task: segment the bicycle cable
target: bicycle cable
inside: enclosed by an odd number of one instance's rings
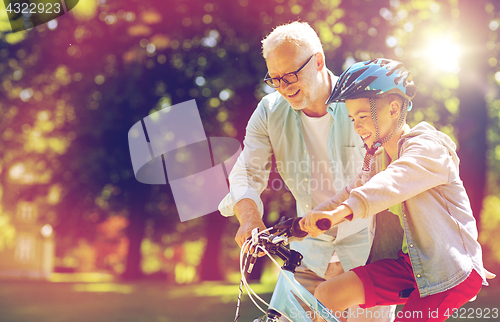
[[[247,253],[245,264],[242,268],[240,265],[240,271],[242,275],[243,284],[250,298],[256,307],[257,306],[262,313],[266,313],[266,311],[260,307],[260,305],[256,303],[254,297],[267,306],[269,306],[269,303],[268,303],[259,296],[250,286],[245,276],[244,275],[245,273],[246,263],[250,255]],[[266,249],[260,246],[250,242],[247,245],[253,244],[252,245],[251,247],[255,247],[254,251],[258,253],[260,251],[264,252],[264,253],[270,257],[270,255]],[[264,233],[265,231],[261,232]]]
[[[244,250],[254,247],[256,251],[262,250],[266,255],[270,256],[266,249],[259,246],[254,243],[250,239],[245,241],[241,248],[240,253],[240,276],[241,274],[239,293],[237,305],[235,318],[235,322],[239,319],[239,311],[241,303],[242,285],[244,286],[250,299],[258,309],[264,313],[267,313],[256,302],[252,296],[252,294],[263,303],[268,306],[270,305],[257,295],[249,285],[246,279],[245,274],[245,269],[247,265],[249,254]],[[257,237],[262,234],[267,232],[272,229],[269,228],[257,234]],[[245,260],[243,264],[243,257]]]
[[[244,277],[240,278],[240,282],[239,289],[237,305],[236,310],[235,318],[234,322],[237,322],[240,316],[239,312],[241,303],[241,297],[243,292],[242,288],[243,284],[243,278]],[[241,274],[241,253],[240,255],[240,276]],[[245,262],[244,266],[246,266],[246,259]]]
[[[239,293],[236,314],[235,318],[235,322],[237,322],[239,315],[239,311],[241,303],[242,285],[244,286],[250,299],[259,310],[265,314],[267,312],[258,305],[253,297],[254,296],[260,301],[268,307],[271,305],[268,303],[255,293],[248,283],[245,276],[245,270],[247,263],[249,255],[245,250],[249,247],[255,247],[254,252],[258,252],[260,250],[265,253],[278,268],[282,271],[281,265],[277,262],[265,248],[259,245],[254,243],[251,239],[247,239],[241,248],[240,255],[240,272],[241,276]],[[312,309],[312,306],[304,297],[301,293],[296,287],[286,274],[283,274],[289,283],[298,295],[301,300],[308,306]],[[269,228],[257,234],[257,237],[262,234],[270,230],[272,228]],[[245,259],[243,264],[243,258]],[[279,313],[283,315],[280,311]]]

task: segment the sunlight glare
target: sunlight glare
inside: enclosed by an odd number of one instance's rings
[[[425,49],[424,54],[434,67],[446,72],[454,73],[458,73],[460,69],[458,62],[459,58],[461,55],[461,48],[456,44],[445,38],[437,38],[429,42],[426,51]]]

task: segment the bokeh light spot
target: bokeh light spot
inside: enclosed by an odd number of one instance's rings
[[[163,64],[166,62],[166,56],[162,54],[158,56],[157,59],[158,63]]]
[[[385,41],[387,46],[391,48],[395,47],[397,45],[398,41],[396,37],[392,36],[388,36]]]
[[[489,26],[490,30],[495,31],[498,29],[500,25],[499,21],[495,20],[494,20],[490,22]]]
[[[229,89],[226,89],[222,90],[219,94],[219,98],[223,101],[225,101],[229,99],[231,95],[231,91]]]
[[[156,46],[153,44],[148,44],[146,47],[147,52],[151,54],[153,54],[156,50]]]
[[[41,234],[46,238],[50,237],[52,235],[53,231],[53,229],[51,225],[47,224],[41,228]]]
[[[499,84],[500,82],[500,71],[498,72],[496,72],[495,75],[495,79]]]
[[[47,24],[48,28],[52,30],[55,30],[56,29],[58,25],[57,20],[54,19],[54,20],[49,21]]]
[[[103,75],[97,75],[95,78],[95,83],[99,85],[102,85],[104,83],[105,79]]]
[[[196,78],[195,81],[196,85],[201,86],[203,86],[206,82],[204,77],[200,76]]]
[[[33,95],[33,90],[30,88],[26,89],[25,89],[20,92],[20,98],[25,102],[29,100]]]
[[[211,98],[209,102],[210,107],[214,108],[219,106],[220,104],[220,100],[217,98]]]
[[[17,81],[21,79],[23,75],[23,74],[22,70],[16,70],[13,74],[13,79]]]
[[[208,24],[210,24],[212,21],[213,20],[211,15],[207,14],[205,15],[204,15],[202,19],[203,23]]]
[[[409,22],[407,24],[406,22],[403,28],[406,32],[412,32],[414,28],[413,23]]]
[[[293,7],[292,5],[291,12],[296,15],[301,13],[302,11],[302,7],[299,5],[294,5]]]

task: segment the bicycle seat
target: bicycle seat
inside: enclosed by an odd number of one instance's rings
[[[410,288],[402,290],[399,294],[399,298],[402,299],[407,299],[415,289],[416,288]]]

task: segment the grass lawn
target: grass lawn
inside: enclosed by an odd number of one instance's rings
[[[201,321],[205,322],[234,321],[235,310],[238,293],[238,285],[230,285],[209,283],[187,286],[173,286],[163,282],[153,281],[145,281],[130,283],[99,282],[95,283],[55,283],[40,281],[11,281],[2,280],[0,284],[0,322],[9,322],[143,322]],[[240,321],[252,321],[252,318],[261,315],[245,295],[242,305]],[[271,288],[267,287],[264,293],[269,298]]]
[[[118,283],[111,281],[89,283],[85,282],[61,282],[6,280],[0,280],[0,322],[7,322],[158,322],[189,322],[194,321],[209,322],[234,321],[235,310],[238,290],[238,285],[230,285],[218,283],[207,283],[185,286],[174,286],[158,281],[143,281],[131,283]],[[476,301],[466,305],[460,313],[461,319],[449,319],[449,321],[500,321],[500,312],[494,315],[492,309],[500,310],[500,291],[496,288],[485,288]],[[261,315],[245,295],[242,306],[240,322],[252,321],[254,317]],[[254,289],[268,300],[273,286],[258,285]],[[484,316],[487,310],[490,310],[490,319],[477,318],[478,314]]]

